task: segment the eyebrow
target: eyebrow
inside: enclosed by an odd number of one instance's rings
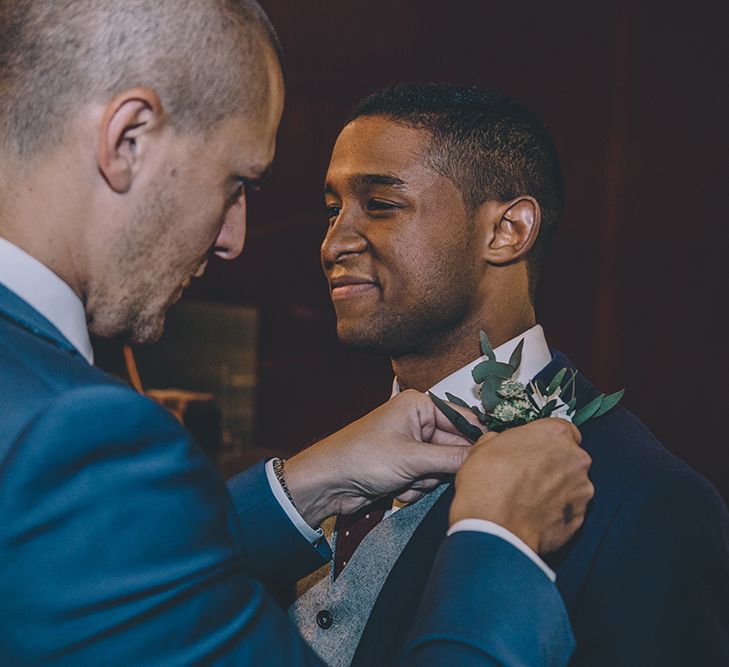
[[[389,186],[401,189],[406,187],[407,183],[402,179],[394,175],[388,174],[362,173],[358,173],[348,177],[349,186],[353,189],[374,185],[382,185]],[[330,194],[334,193],[334,189],[328,182],[325,186],[325,194]]]
[[[270,175],[272,168],[272,164],[270,163],[266,165],[256,165],[251,167],[250,171],[252,175],[249,180],[257,182],[261,180]]]

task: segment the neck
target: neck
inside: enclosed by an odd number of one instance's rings
[[[479,332],[484,330],[494,348],[514,338],[536,324],[534,308],[528,299],[523,299],[522,307],[517,310],[510,308],[511,312],[506,316],[487,317],[482,315],[468,320],[441,337],[424,351],[391,359],[392,367],[401,389],[414,389],[424,392],[441,380],[464,366],[481,355]]]
[[[4,165],[0,168],[0,179],[2,186],[0,193],[0,235],[45,265],[60,277],[82,298],[81,280],[75,269],[78,264],[74,256],[83,245],[83,224],[76,203],[84,198],[75,196],[78,192],[65,177],[64,170],[49,161],[39,165],[33,170],[27,170],[23,177],[13,176],[13,170]]]

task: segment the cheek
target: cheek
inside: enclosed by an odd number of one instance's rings
[[[202,248],[203,251],[213,244],[224,222],[223,204],[214,197],[207,200],[202,199],[190,204],[185,213],[185,240],[188,247]]]
[[[470,284],[471,270],[470,258],[461,241],[454,243],[451,238],[449,242],[439,242],[435,247],[430,243],[414,244],[400,249],[398,253],[393,255],[393,296],[397,295],[398,300],[413,305],[419,302],[448,299],[448,293],[461,293],[465,287],[466,283]]]

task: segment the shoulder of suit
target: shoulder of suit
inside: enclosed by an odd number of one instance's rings
[[[663,446],[657,438],[638,418],[625,408],[619,406],[613,412],[591,421],[581,427],[583,434],[583,445],[593,459],[591,473],[596,489],[596,495],[614,495],[614,502],[622,502],[633,507],[642,506],[646,512],[672,513],[676,516],[687,516],[703,507],[726,515],[726,508],[718,493],[708,480]]]
[[[101,384],[79,387],[62,392],[45,402],[44,406],[28,416],[25,426],[17,434],[4,456],[6,460],[18,457],[47,466],[64,466],[65,462],[87,458],[90,462],[106,457],[153,457],[165,451],[164,457],[171,455],[169,444],[181,455],[189,448],[191,440],[186,431],[169,412],[149,399],[124,386],[111,384]]]
[[[162,406],[125,385],[108,382],[75,387],[57,394],[36,417],[36,421],[51,424],[65,422],[74,425],[76,430],[92,433],[94,428],[104,431],[114,431],[120,436],[126,434],[135,437],[143,427],[153,425],[158,428],[184,431],[178,421]]]

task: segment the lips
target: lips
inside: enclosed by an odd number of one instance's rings
[[[208,261],[205,259],[192,274],[185,278],[181,284],[181,289],[185,290],[189,287],[191,283],[193,278],[199,278],[203,276],[205,269],[206,271]]]
[[[331,299],[337,300],[355,297],[365,295],[371,293],[378,288],[377,282],[369,278],[349,275],[339,276],[330,279],[331,293]]]
[[[200,265],[196,271],[194,272],[192,277],[197,278],[201,278],[204,273],[207,267],[208,261],[206,258]]]

